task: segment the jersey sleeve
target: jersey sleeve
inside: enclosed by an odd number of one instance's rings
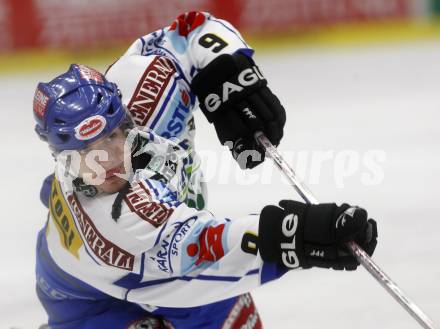
[[[259,254],[257,236],[259,221],[259,214],[243,216],[239,218],[225,218],[216,216],[209,211],[192,208],[178,200],[176,192],[159,180],[137,177],[124,197],[121,209],[121,216],[116,220],[112,219],[111,211],[116,199],[114,194],[104,194],[91,198],[68,189],[66,182],[53,180],[50,196],[50,214],[45,237],[51,257],[60,268],[85,284],[114,297],[143,305],[183,308],[208,304],[241,294],[283,275],[285,271],[274,263],[263,262]],[[61,287],[67,287],[70,283],[64,282]],[[56,280],[63,281],[63,275]]]
[[[177,62],[190,80],[198,70],[202,69],[207,65],[215,58],[223,54],[232,54],[237,52],[241,52],[251,57],[254,51],[245,41],[239,32],[228,22],[224,20],[216,18],[208,13],[194,11],[179,15],[176,19],[170,26],[142,37],[136,41],[134,43],[127,52],[129,54],[139,54],[145,56],[153,55],[168,56]]]
[[[232,54],[238,52],[251,56],[253,51],[245,42],[238,31],[226,21],[218,19],[207,13],[197,12],[190,12],[179,16],[171,25],[137,39],[121,57],[106,71],[106,78],[117,84],[121,92],[123,102],[127,107],[137,127],[145,127],[152,130],[159,135],[168,139],[175,138],[180,141],[183,147],[187,149],[192,147],[195,130],[193,112],[197,107],[196,95],[192,92],[191,87],[192,78],[203,68],[215,58],[223,54]]]
[[[148,195],[150,210],[143,214],[121,216],[120,224],[131,237],[138,241],[135,245],[144,247],[131,252],[141,258],[141,264],[135,273],[131,273],[117,280],[114,285],[127,289],[126,299],[133,302],[165,307],[188,307],[202,305],[221,300],[247,292],[258,286],[281,276],[284,272],[277,265],[263,262],[258,252],[258,241],[257,237],[259,217],[258,213],[237,218],[225,218],[217,217],[207,210],[197,210],[177,201],[173,192],[160,182],[150,180],[139,183],[135,188],[138,198],[141,193]],[[135,209],[139,201],[132,193],[125,198],[130,209]],[[149,225],[145,223],[143,228],[139,222],[142,217],[149,220]]]

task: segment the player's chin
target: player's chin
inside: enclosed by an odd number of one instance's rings
[[[115,176],[111,176],[113,177],[107,178],[105,179],[104,183],[103,183],[97,186],[102,192],[111,194],[112,193],[116,193],[120,191],[125,185],[126,184],[126,180],[122,178]]]

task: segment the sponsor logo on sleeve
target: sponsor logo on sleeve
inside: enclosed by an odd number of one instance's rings
[[[185,122],[190,114],[190,97],[188,93],[185,89],[181,89],[180,94],[177,91],[174,95],[174,98],[172,102],[169,102],[174,105],[168,109],[169,113],[167,116],[164,116],[166,125],[162,131],[159,132],[161,136],[169,139],[169,138],[178,136],[185,128]]]
[[[101,73],[94,69],[84,65],[79,64],[78,67],[81,77],[82,78],[86,80],[93,81],[100,83],[103,83],[104,81],[103,76]]]
[[[103,116],[99,115],[95,115],[84,120],[79,124],[75,128],[75,137],[79,140],[89,140],[99,135],[104,129],[106,125],[106,120]]]
[[[128,194],[124,198],[125,203],[127,204],[131,211],[137,214],[141,218],[149,223],[155,227],[161,226],[172,214],[174,210],[165,204],[160,203],[156,200],[154,200],[148,188],[141,181],[140,183],[134,182],[130,188]]]
[[[156,255],[149,258],[154,261],[162,272],[169,273],[174,273],[173,265],[173,259],[180,256],[181,250],[181,245],[186,235],[190,232],[193,225],[196,221],[198,217],[197,216],[193,216],[182,222],[177,222],[172,224],[173,230],[160,242],[158,246],[158,251],[154,254]]]
[[[152,117],[153,113],[162,97],[163,94],[169,83],[171,78],[176,71],[172,61],[162,56],[156,56],[147,68],[142,76],[130,101],[128,104],[128,108],[132,116],[135,123],[139,126],[145,126],[150,118]]]
[[[76,194],[70,194],[67,199],[76,217],[84,239],[92,252],[96,256],[103,262],[108,265],[126,270],[133,270],[134,256],[128,252],[117,246],[103,236],[98,230],[88,215],[84,210],[75,195]]]
[[[195,261],[195,265],[198,266],[204,262],[213,262],[217,261],[223,257],[225,253],[223,246],[223,235],[225,224],[219,224],[221,225],[205,227],[200,234],[198,243],[192,243],[187,246],[187,254],[191,257],[198,257]]]
[[[38,89],[37,89],[34,96],[33,108],[35,115],[39,117],[39,118],[43,118],[48,106],[49,96],[45,94],[42,90]]]
[[[55,223],[55,226],[59,234],[61,243],[64,248],[75,257],[79,259],[78,249],[84,245],[77,229],[72,215],[62,193],[58,180],[54,179],[52,186],[49,202],[49,206],[51,217]]]

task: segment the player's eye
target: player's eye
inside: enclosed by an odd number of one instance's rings
[[[117,135],[117,134],[118,133],[114,132],[110,134],[107,138],[109,142],[110,142],[116,139]]]

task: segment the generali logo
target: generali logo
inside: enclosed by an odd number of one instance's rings
[[[103,116],[99,115],[95,115],[84,120],[79,124],[75,128],[75,137],[79,140],[89,140],[95,137],[101,133],[104,129],[106,125],[106,120]]]
[[[133,182],[127,194],[124,198],[125,203],[127,204],[131,211],[136,213],[138,216],[152,225],[157,228],[163,224],[173,213],[174,209],[166,206],[166,205],[155,200],[153,198],[147,187],[141,182]]]
[[[77,220],[84,239],[92,252],[103,262],[108,265],[127,270],[132,270],[134,263],[134,255],[119,247],[103,236],[94,224],[90,217],[84,210],[74,194],[70,194],[67,199]]]
[[[135,123],[139,126],[145,126],[151,117],[158,104],[172,77],[176,70],[171,60],[160,56],[156,56],[147,68],[139,81],[135,91],[128,105],[130,112]]]

